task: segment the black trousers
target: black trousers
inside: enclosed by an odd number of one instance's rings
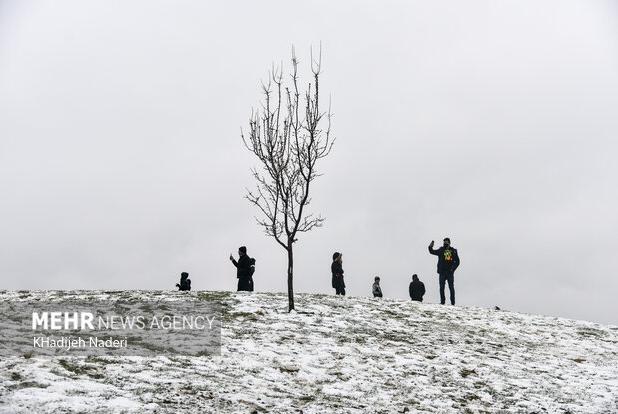
[[[446,301],[445,296],[445,285],[447,281],[448,283],[450,294],[450,299],[451,305],[455,305],[455,300],[454,277],[454,273],[439,273],[439,278],[440,294],[441,304],[445,304]]]
[[[238,286],[237,290],[240,291],[253,291],[253,284],[251,279],[249,278],[238,278]]]
[[[333,276],[332,283],[333,287],[336,291],[336,295],[345,295],[345,284],[343,278],[343,276]]]

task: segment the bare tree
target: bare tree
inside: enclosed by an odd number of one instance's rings
[[[329,154],[335,141],[330,135],[332,111],[322,112],[319,105],[319,79],[321,72],[321,46],[316,60],[313,55],[313,48],[310,55],[312,78],[302,93],[299,86],[298,66],[299,62],[292,48],[290,79],[284,81],[283,67],[272,67],[267,83],[262,83],[263,100],[260,109],[252,111],[249,121],[249,128],[246,134],[241,130],[243,143],[260,161],[260,168],[252,168],[252,174],[257,183],[257,188],[253,191],[247,190],[246,198],[259,209],[261,215],[255,218],[267,235],[273,237],[280,246],[286,250],[288,261],[287,272],[289,311],[294,310],[293,281],[293,270],[294,262],[293,247],[299,233],[307,232],[323,224],[324,218],[307,212],[307,206],[311,203],[310,192],[311,184],[319,175],[316,168],[317,162]]]

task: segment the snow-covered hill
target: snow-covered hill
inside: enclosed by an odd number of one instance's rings
[[[59,357],[53,358],[13,357],[0,360],[0,413],[124,412],[155,413],[297,412],[310,413],[347,412],[375,413],[418,412],[457,413],[618,413],[618,327],[579,321],[476,308],[454,307],[395,300],[317,295],[297,295],[298,312],[286,313],[287,298],[283,295],[262,293],[193,292],[183,295],[194,300],[219,300],[224,306],[222,357]],[[96,297],[156,297],[183,294],[175,292],[36,292],[30,293],[0,292],[0,301],[30,300],[34,297],[56,297],[75,294]]]

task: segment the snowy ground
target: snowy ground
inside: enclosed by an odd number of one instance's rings
[[[286,313],[287,298],[281,294],[244,294],[221,292],[192,292],[187,295],[196,300],[220,300],[224,306],[222,357],[55,357],[13,357],[0,360],[0,413],[125,412],[129,413],[226,412],[381,413],[411,412],[454,413],[618,413],[618,327],[585,322],[476,308],[452,307],[395,300],[307,295],[297,295],[298,313]],[[72,295],[157,297],[182,294],[175,292],[37,292],[29,294],[0,291],[0,301],[29,300],[33,297]]]

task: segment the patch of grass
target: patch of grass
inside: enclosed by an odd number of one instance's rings
[[[88,395],[89,391],[84,389],[72,389],[66,391],[66,394],[70,396],[77,396]]]
[[[404,404],[409,405],[416,407],[420,406],[420,402],[417,400],[413,398],[409,398],[404,401]]]
[[[96,356],[87,356],[86,361],[86,362],[91,363],[106,364],[104,365],[111,364],[118,364],[122,363],[122,361],[118,359],[112,358],[107,358]]]
[[[147,350],[152,351],[156,354],[165,354],[169,351],[173,353],[175,352],[175,350],[170,348],[165,347],[142,341],[140,341],[140,343],[141,347]]]
[[[481,381],[478,381],[473,384],[473,386],[477,389],[479,389],[487,387],[487,385],[486,383]]]
[[[199,292],[197,295],[197,299],[201,301],[221,302],[225,299],[229,299],[230,295],[230,292],[216,291],[202,291],[204,292]]]
[[[245,318],[246,320],[250,320],[257,321],[258,319],[258,315],[263,314],[263,312],[259,311],[258,311],[254,313],[252,312],[236,312],[230,313],[228,314],[229,318],[230,319],[241,318]]]
[[[315,395],[303,395],[298,398],[301,402],[305,403],[308,402],[313,401],[316,399]]]
[[[220,355],[220,353],[208,351],[199,351],[194,355],[197,357],[209,357],[215,355]],[[189,363],[186,365],[190,365],[190,363]]]
[[[351,337],[351,342],[359,344],[364,344],[367,342],[367,338],[365,336],[355,335]]]
[[[58,362],[64,369],[77,375],[86,375],[94,379],[100,379],[104,378],[104,375],[98,371],[96,367],[89,365],[85,364],[81,365],[73,363],[68,360],[64,359],[60,359]]]
[[[480,397],[474,394],[467,394],[462,398],[462,402],[468,402],[476,400],[480,400]]]
[[[403,319],[405,316],[400,312],[395,311],[388,308],[382,308],[382,313],[387,316],[389,316],[395,319]]]
[[[11,374],[10,376],[12,381],[19,381],[23,379],[22,375],[17,372],[11,372]]]
[[[153,310],[153,309],[152,305],[148,303],[143,303],[145,304],[141,304],[140,309],[146,312],[152,312]]]
[[[597,329],[591,328],[581,328],[577,330],[578,334],[582,336],[589,337],[600,338],[606,336],[606,332]]]
[[[460,374],[463,378],[467,378],[469,375],[474,374],[476,375],[476,371],[474,369],[470,369],[464,368],[460,370]]]
[[[50,385],[48,384],[44,384],[33,381],[26,381],[18,383],[18,384],[7,387],[10,390],[22,389],[27,388],[46,388]]]

